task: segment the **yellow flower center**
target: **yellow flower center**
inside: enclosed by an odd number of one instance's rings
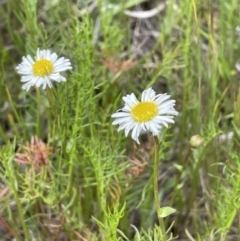
[[[34,75],[38,76],[43,77],[52,73],[53,69],[53,65],[51,61],[45,59],[41,59],[37,61],[33,64],[33,71]]]
[[[157,105],[155,103],[151,102],[139,102],[131,111],[131,113],[134,119],[138,122],[145,122],[153,119],[158,113]]]

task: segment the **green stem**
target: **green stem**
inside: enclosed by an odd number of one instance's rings
[[[8,99],[10,103],[15,117],[18,123],[20,123],[21,127],[21,132],[22,130],[24,137],[25,135],[25,127],[24,122],[21,117],[18,113],[16,107],[14,106],[16,106],[12,99],[11,95],[8,88],[6,86],[6,92]],[[13,122],[12,124],[14,129],[16,129],[16,134],[19,136],[23,136],[22,135],[19,131],[19,130],[15,128],[15,126]]]
[[[238,211],[235,207],[230,214],[228,219],[227,220],[226,224],[224,228],[225,228],[224,232],[222,232],[220,241],[226,241],[227,239],[227,235],[231,227],[236,215]]]
[[[56,120],[57,118],[57,112],[52,99],[52,95],[53,93],[51,89],[49,88],[46,89],[47,94],[48,102],[49,100],[50,109],[51,109],[53,114]]]
[[[41,119],[41,97],[39,89],[40,88],[36,88],[36,92],[37,100],[38,109],[36,114],[37,122],[36,132],[38,137],[41,137],[42,130],[41,126],[42,128]]]
[[[17,186],[18,185],[16,181],[15,180],[15,176],[13,176],[14,174],[13,167],[9,165],[6,160],[4,160],[5,164],[6,171],[9,178],[10,184],[14,195],[18,210],[21,222],[22,222],[23,231],[25,238],[25,240],[31,240],[30,235],[28,229],[26,225],[26,222],[24,218],[24,213],[22,207],[22,205],[20,199],[18,195]],[[11,169],[12,167],[12,171]]]
[[[155,202],[158,218],[162,233],[163,234],[162,237],[163,238],[162,241],[164,241],[166,240],[165,233],[165,227],[164,223],[163,218],[160,217],[161,213],[161,208],[159,196],[158,187],[158,169],[160,157],[159,156],[160,148],[160,144],[159,140],[157,136],[154,136],[155,144],[155,153],[153,170],[154,188],[154,196]]]

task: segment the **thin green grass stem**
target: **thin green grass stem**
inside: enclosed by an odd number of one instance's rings
[[[162,236],[163,240],[161,241],[165,241],[166,240],[165,231],[165,227],[164,223],[163,218],[160,217],[161,213],[161,208],[159,195],[158,188],[158,174],[159,160],[160,144],[159,140],[157,136],[154,136],[155,146],[155,151],[153,171],[154,187],[154,196],[157,213],[159,222],[162,232],[163,235]]]
[[[69,180],[67,188],[66,194],[69,194],[71,189],[73,185],[73,181],[74,167],[74,160],[76,149],[76,138],[78,137],[74,136],[77,134],[78,130],[79,121],[78,121],[81,115],[81,110],[80,105],[82,104],[80,94],[80,92],[79,91],[77,98],[76,109],[75,120],[73,128],[73,136],[74,140],[72,145],[73,145],[70,153],[69,160],[69,172],[68,170],[69,176]]]
[[[10,93],[7,87],[6,86],[6,91],[8,98],[9,102],[10,102],[13,109],[14,114],[18,122],[21,123],[23,122],[21,118],[18,114],[17,110],[16,109]]]
[[[37,87],[36,89],[36,93],[37,99],[38,109],[36,115],[37,123],[36,130],[37,136],[39,136],[40,138],[42,126],[41,123],[41,98],[40,91]]]
[[[12,122],[12,124],[10,119],[10,123],[11,123],[14,130],[16,133],[16,135],[21,136],[26,136],[26,131],[24,130],[26,130],[23,119],[22,118],[20,114],[18,113],[16,105],[13,100],[8,88],[7,86],[6,88],[6,92],[7,96],[12,108],[14,116],[16,119],[17,120],[13,119]],[[18,126],[13,124],[17,122],[16,121],[18,122],[21,127],[21,131],[20,132],[19,128],[15,128]]]
[[[20,219],[22,224],[25,240],[31,240],[30,235],[28,229],[26,225],[26,222],[24,218],[24,215],[20,199],[18,195],[17,186],[17,185],[14,173],[13,172],[13,166],[9,165],[9,163],[7,163],[7,161],[4,157],[3,161],[5,162],[5,166],[7,174],[9,178],[10,183],[15,199],[17,206],[17,207],[19,214]]]
[[[53,103],[51,89],[49,88],[46,89],[47,95],[47,96],[49,103],[51,109],[55,118],[57,118],[57,113],[55,107],[54,109],[54,104]]]

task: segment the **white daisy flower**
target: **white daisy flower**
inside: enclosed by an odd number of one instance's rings
[[[164,94],[160,94],[156,95],[155,91],[151,88],[150,88],[142,92],[141,102],[139,102],[134,94],[128,95],[123,97],[123,101],[125,102],[125,106],[110,117],[117,118],[113,121],[113,125],[120,124],[118,131],[125,129],[125,137],[132,129],[132,137],[139,145],[139,136],[142,131],[150,131],[154,135],[158,135],[160,131],[163,127],[168,127],[168,123],[174,123],[173,117],[179,114],[174,108],[175,104],[175,100],[169,100],[170,95]]]
[[[55,81],[57,82],[66,81],[66,78],[60,75],[60,72],[67,70],[72,68],[70,61],[64,57],[58,58],[57,54],[53,53],[49,50],[40,50],[38,47],[36,55],[35,60],[29,55],[22,58],[24,60],[16,68],[17,72],[22,75],[21,82],[25,82],[21,88],[28,91],[32,86],[40,87],[42,85],[44,90],[47,86],[52,89],[53,85],[52,82]]]

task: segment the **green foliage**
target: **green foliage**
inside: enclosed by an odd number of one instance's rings
[[[103,230],[105,238],[105,239],[115,241],[117,241],[121,239],[117,237],[117,229],[120,221],[124,214],[124,212],[126,204],[119,210],[119,203],[117,200],[117,202],[113,208],[113,212],[112,213],[109,209],[103,208],[106,221],[103,223],[98,220],[94,218],[94,219],[102,230]]]

